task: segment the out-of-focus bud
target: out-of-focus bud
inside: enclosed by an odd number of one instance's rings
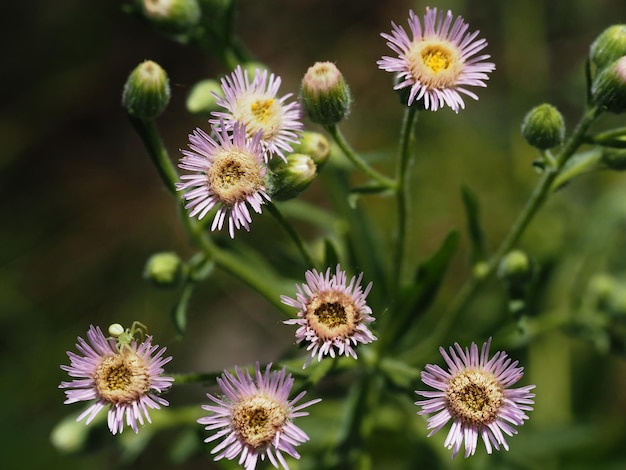
[[[602,32],[591,45],[589,57],[591,61],[599,71],[603,69],[618,59],[626,54],[626,25],[618,24],[609,27]]]
[[[604,68],[597,76],[592,84],[591,91],[592,97],[595,103],[605,108],[610,112],[618,114],[626,111],[626,55],[625,55]]]
[[[565,125],[563,117],[559,111],[553,106],[549,104],[542,104],[528,111],[522,123],[521,131],[522,135],[530,145],[541,150],[545,150],[559,145],[563,142],[565,131]]]
[[[280,201],[291,199],[295,197],[307,188],[316,177],[316,166],[312,158],[308,155],[300,153],[288,154],[286,161],[279,159],[272,159],[272,184],[270,186],[272,199]]]
[[[150,60],[146,60],[137,66],[131,73],[128,78],[124,87],[122,98],[122,103],[130,115],[143,119],[153,119],[162,113],[168,105],[170,98],[170,93],[169,80],[166,73],[160,65]]]
[[[532,275],[532,268],[530,260],[526,254],[520,250],[513,250],[503,257],[498,267],[498,277],[511,283],[514,284],[524,283],[530,279]]]
[[[604,273],[593,275],[590,280],[587,289],[587,294],[591,303],[600,310],[605,310],[609,305],[617,289],[617,282],[614,277]]]
[[[472,271],[473,276],[478,279],[483,279],[489,272],[489,267],[487,263],[483,261],[479,262],[478,262],[473,266]]]
[[[156,28],[165,33],[174,34],[183,34],[189,31],[199,23],[201,16],[201,11],[197,0],[140,0],[142,13]]]
[[[309,155],[319,170],[328,159],[330,154],[330,144],[327,138],[323,134],[310,131],[303,131],[299,143],[292,145],[294,153],[300,153]]]
[[[606,148],[608,149],[603,149],[601,159],[604,164],[609,169],[618,171],[622,171],[626,170],[626,149],[614,149]]]
[[[220,84],[216,80],[208,79],[199,82],[193,86],[186,100],[186,108],[190,113],[205,116],[210,116],[211,112],[216,111],[221,108],[217,104],[217,98],[215,94],[222,96],[223,94]]]
[[[300,100],[308,116],[313,122],[323,125],[334,125],[344,119],[349,113],[352,101],[350,90],[341,73],[332,62],[318,62],[309,67],[302,81],[300,93]]]
[[[148,280],[158,287],[168,288],[177,286],[182,278],[182,261],[176,253],[170,252],[163,252],[152,255],[148,260],[144,269],[144,278]]]
[[[241,65],[243,71],[247,73],[251,81],[253,80],[257,73],[262,74],[265,70],[269,76],[271,71],[265,64],[258,62],[248,62]]]

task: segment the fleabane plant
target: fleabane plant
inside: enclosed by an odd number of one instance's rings
[[[527,384],[536,362],[526,353],[538,336],[567,332],[603,345],[605,353],[625,338],[615,314],[620,297],[614,282],[593,282],[593,302],[578,302],[586,311],[569,319],[549,317],[536,284],[541,260],[531,247],[520,247],[525,231],[551,195],[579,176],[599,169],[626,169],[626,127],[594,133],[591,125],[606,112],[620,115],[626,108],[626,25],[611,26],[592,43],[585,71],[587,96],[581,119],[568,136],[564,115],[550,102],[536,103],[521,120],[521,134],[535,156],[536,187],[494,251],[487,250],[475,195],[463,188],[472,264],[458,294],[435,299],[459,244],[459,233],[452,229],[435,251],[419,264],[408,255],[407,245],[415,240],[411,230],[414,162],[423,147],[414,145],[417,117],[421,111],[442,112],[461,120],[467,97],[477,101],[496,66],[479,31],[451,11],[427,7],[422,15],[408,11],[408,29],[392,22],[390,32],[371,32],[381,44],[380,34],[392,52],[363,65],[393,74],[393,83],[379,95],[404,114],[395,153],[381,150],[376,165],[354,148],[339,128],[361,108],[341,61],[331,57],[315,62],[303,72],[299,90],[285,90],[283,76],[254,60],[234,32],[234,2],[175,0],[168,2],[140,2],[137,12],[169,38],[206,49],[222,61],[223,69],[191,86],[187,106],[199,120],[172,157],[159,135],[155,119],[167,110],[171,95],[180,91],[158,63],[145,60],[130,74],[121,99],[177,209],[192,248],[155,253],[146,264],[143,276],[154,286],[178,297],[175,303],[154,315],[170,315],[181,347],[195,348],[184,336],[188,327],[199,328],[199,313],[219,319],[233,314],[224,301],[203,304],[192,294],[204,285],[220,286],[220,272],[254,292],[248,318],[274,311],[276,334],[266,332],[263,345],[281,341],[279,354],[267,351],[265,364],[242,344],[236,357],[220,356],[221,370],[165,374],[172,358],[152,342],[145,324],[111,325],[107,335],[92,325],[62,368],[72,379],[60,383],[68,404],[86,402],[77,419],[93,425],[100,410],[106,410],[108,430],[117,435],[127,426],[147,440],[162,429],[186,431],[187,454],[212,459],[227,468],[310,468],[321,469],[406,468],[445,466],[440,456],[478,458],[478,465],[519,466],[519,460],[508,461],[504,451],[518,447],[521,456],[531,440],[515,439],[515,434],[533,435],[533,407],[549,383]],[[198,394],[195,406],[175,406],[162,397],[174,386],[201,383],[208,391],[188,390],[186,401]],[[386,212],[373,224],[366,203],[377,197]],[[234,330],[222,339],[241,345],[241,332]],[[228,283],[228,298],[235,303],[238,293]],[[378,442],[393,442],[393,454],[380,446]],[[214,331],[196,335],[211,343]],[[154,423],[148,411],[161,409]]]

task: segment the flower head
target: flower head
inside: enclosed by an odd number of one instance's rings
[[[303,127],[301,120],[301,110],[299,104],[295,101],[287,103],[292,93],[276,98],[281,82],[281,78],[272,74],[268,75],[267,70],[257,69],[253,80],[249,79],[248,73],[238,66],[233,73],[221,80],[224,97],[216,95],[218,105],[225,108],[227,112],[212,112],[216,119],[209,121],[214,125],[228,129],[232,129],[238,122],[244,122],[248,137],[261,133],[260,140],[264,150],[264,157],[267,162],[275,153],[284,158],[283,151],[291,152],[293,147],[289,144],[298,142],[299,132]]]
[[[453,450],[453,458],[457,455],[464,441],[466,458],[472,455],[476,452],[478,436],[482,438],[488,453],[492,454],[492,446],[499,450],[501,444],[507,451],[509,448],[503,433],[511,436],[517,432],[513,425],[520,426],[528,417],[524,412],[532,410],[534,394],[530,392],[534,385],[515,388],[509,388],[523,377],[523,367],[517,367],[519,361],[512,361],[505,352],[499,351],[489,360],[490,338],[482,347],[480,354],[476,344],[472,343],[470,349],[463,350],[458,343],[449,348],[449,356],[443,347],[439,349],[448,367],[447,372],[437,365],[427,365],[422,373],[422,381],[438,391],[415,391],[426,399],[415,403],[423,408],[417,414],[435,414],[428,418],[429,437],[438,431],[452,419],[452,425],[445,442],[446,447]]]
[[[404,28],[392,22],[393,30],[390,35],[382,32],[381,36],[387,40],[387,44],[399,57],[384,56],[377,63],[381,69],[399,74],[399,81],[393,89],[398,90],[410,87],[408,107],[421,100],[424,108],[434,111],[446,105],[456,112],[465,107],[461,93],[478,100],[476,95],[464,86],[486,86],[484,81],[488,79],[487,73],[495,70],[495,64],[486,61],[490,55],[474,55],[486,47],[487,43],[485,39],[476,39],[479,32],[467,33],[468,26],[460,16],[453,21],[452,11],[438,13],[437,8],[427,8],[423,28],[419,19],[411,9],[408,22],[412,35],[411,39]]]
[[[66,390],[66,399],[64,403],[69,404],[82,401],[95,401],[77,418],[77,422],[87,417],[86,424],[89,424],[102,409],[108,407],[108,426],[112,434],[123,431],[124,421],[137,434],[138,424],[144,425],[144,420],[151,422],[147,408],[158,409],[162,406],[167,406],[168,402],[157,395],[170,388],[174,378],[162,376],[163,366],[170,361],[172,356],[163,358],[166,348],[158,349],[158,345],[151,345],[152,337],[148,336],[140,343],[133,339],[120,344],[115,338],[106,338],[99,327],[90,326],[86,341],[79,337],[76,346],[81,355],[67,351],[71,363],[68,367],[62,364],[61,368],[76,379],[69,382],[62,382],[58,387]]]
[[[299,309],[297,314],[298,318],[284,321],[285,324],[294,324],[299,326],[296,332],[296,343],[308,342],[307,350],[311,353],[304,366],[306,368],[317,355],[319,362],[324,354],[335,358],[335,349],[338,355],[357,357],[354,347],[359,343],[367,344],[377,339],[366,326],[374,320],[371,309],[366,303],[366,298],[372,286],[371,281],[363,291],[361,285],[362,273],[357,277],[353,276],[348,284],[346,273],[337,265],[335,274],[331,275],[330,267],[325,273],[318,272],[314,269],[305,273],[306,284],[296,285],[297,292],[295,299],[282,295],[281,299],[282,303]]]
[[[262,461],[266,456],[274,467],[279,468],[279,462],[285,470],[289,468],[281,452],[285,453],[296,459],[300,457],[295,447],[308,440],[308,436],[291,421],[295,418],[309,415],[303,409],[322,400],[315,399],[302,404],[296,405],[307,392],[303,391],[292,400],[288,400],[294,381],[291,374],[286,375],[285,367],[279,371],[271,371],[270,363],[262,373],[258,362],[256,363],[254,379],[249,372],[235,367],[235,374],[225,371],[217,381],[224,396],[220,397],[206,394],[215,405],[202,405],[203,409],[213,414],[199,419],[198,423],[205,425],[207,430],[217,432],[204,441],[210,442],[226,437],[210,452],[217,455],[215,461],[225,458],[232,460],[239,456],[239,463],[247,470],[255,469],[259,456]]]
[[[257,133],[250,140],[246,135],[245,125],[236,122],[231,135],[224,125],[220,130],[215,129],[217,141],[200,129],[196,129],[190,136],[190,150],[182,150],[183,157],[179,163],[179,168],[196,172],[196,174],[181,176],[181,182],[176,185],[176,190],[185,191],[183,198],[189,201],[185,207],[190,210],[190,216],[202,219],[213,207],[218,207],[212,225],[211,230],[221,229],[227,217],[230,237],[234,238],[235,229],[244,228],[248,230],[252,220],[248,208],[248,204],[256,213],[261,213],[261,206],[270,199],[266,191],[264,179],[267,169],[263,161],[263,152],[260,145],[261,134]]]

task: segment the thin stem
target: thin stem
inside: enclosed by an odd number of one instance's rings
[[[463,286],[445,314],[438,323],[426,342],[430,345],[439,343],[459,315],[466,307],[481,286],[492,276],[503,257],[510,251],[520,238],[531,221],[546,200],[554,181],[562,170],[565,164],[583,142],[585,133],[591,124],[599,115],[601,111],[596,107],[590,107],[586,111],[566,144],[555,158],[555,167],[546,169],[526,204],[508,234],[502,242],[496,252],[491,256],[484,274],[479,277],[473,277]]]
[[[270,202],[266,205],[270,213],[271,213],[281,226],[287,233],[295,244],[304,260],[306,265],[311,268],[317,267],[312,256],[301,238],[289,221],[283,216],[274,203]]]
[[[401,279],[403,266],[405,242],[408,223],[408,216],[409,194],[408,189],[409,167],[413,160],[414,154],[411,150],[411,146],[412,132],[416,122],[418,114],[417,107],[408,107],[405,112],[400,136],[399,159],[396,178],[397,216],[397,230],[394,255],[393,260],[393,269],[392,286],[398,287]]]
[[[383,186],[390,189],[396,189],[396,182],[376,171],[355,152],[350,146],[336,125],[331,125],[326,127],[326,129],[335,141],[347,158],[358,168],[371,178],[375,180]]]
[[[178,174],[175,167],[170,160],[168,153],[159,136],[154,120],[144,120],[129,115],[131,123],[143,141],[154,164],[157,169],[162,180],[166,187],[172,194],[176,195],[176,189],[175,184],[178,180]]]

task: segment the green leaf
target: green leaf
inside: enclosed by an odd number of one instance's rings
[[[187,320],[187,309],[189,300],[193,291],[195,284],[196,283],[190,282],[185,285],[178,301],[172,311],[172,317],[177,333],[181,336],[183,336],[186,330]]]
[[[479,218],[480,214],[480,209],[478,201],[468,187],[464,186],[462,188],[462,197],[465,209],[467,220],[467,227],[470,241],[471,251],[471,258],[472,264],[485,260],[487,255],[485,241]]]
[[[335,246],[331,240],[325,237],[324,242],[324,266],[331,267],[336,266],[339,262],[339,255],[337,251]]]

